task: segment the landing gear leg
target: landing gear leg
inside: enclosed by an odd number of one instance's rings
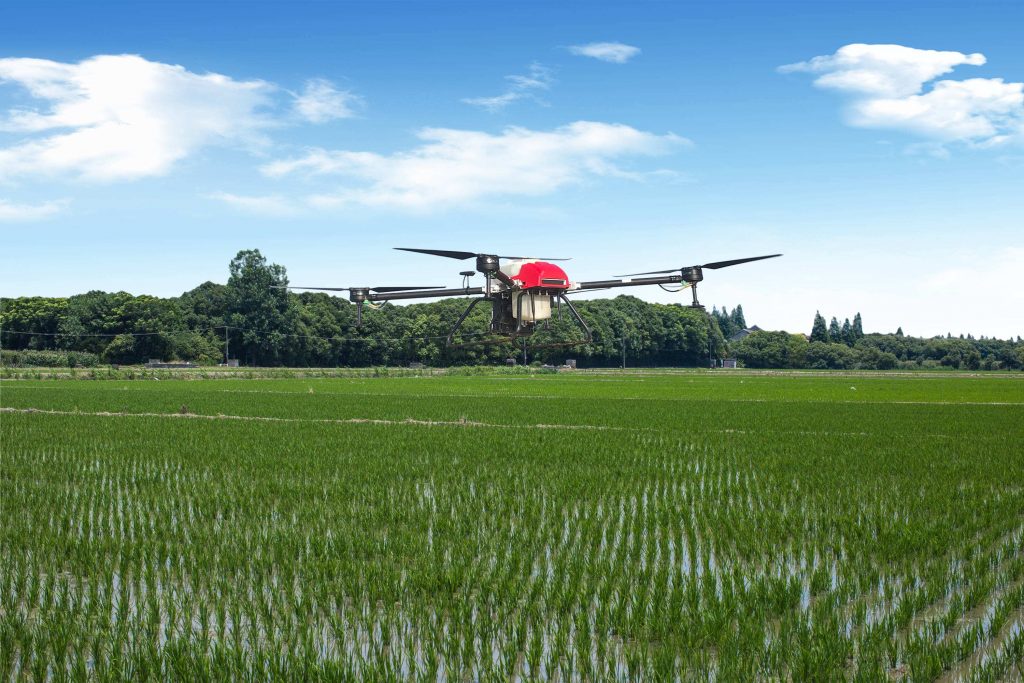
[[[460,328],[466,319],[474,309],[479,302],[486,299],[479,298],[477,299],[473,299],[471,303],[457,321],[449,333],[446,340],[446,346],[450,346],[453,338]]]

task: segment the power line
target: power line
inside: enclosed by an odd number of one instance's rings
[[[149,332],[128,332],[106,333],[46,332],[31,331],[5,330],[0,331],[0,333],[5,334],[33,336],[68,337],[106,337],[129,336],[138,337],[175,334],[197,333],[211,331],[224,328],[224,325],[205,328],[200,328],[192,330],[180,330]]]
[[[29,336],[66,337],[72,338],[87,337],[93,338],[126,336],[137,337],[144,337],[164,335],[168,336],[199,333],[224,329],[225,333],[230,330],[255,334],[265,337],[275,334],[284,337],[302,339],[318,339],[331,341],[354,342],[360,341],[393,342],[421,341],[447,339],[447,335],[432,335],[397,337],[351,337],[272,332],[261,332],[247,328],[233,326],[219,325],[205,328],[151,332],[91,333],[62,333],[10,330],[0,330],[0,334],[5,334]],[[482,332],[466,333],[462,336],[481,336],[488,333]]]

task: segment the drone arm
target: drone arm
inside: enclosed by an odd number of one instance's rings
[[[621,287],[653,285],[679,284],[683,282],[683,277],[679,274],[674,274],[655,277],[593,281],[580,283],[575,291],[580,291]]]
[[[425,298],[436,298],[454,296],[470,296],[483,294],[484,290],[480,287],[467,287],[463,288],[458,288],[395,292],[383,292],[379,293],[371,292],[367,295],[367,299],[375,302],[397,300],[405,300]]]
[[[501,271],[499,270],[493,272],[493,276],[508,287],[508,288],[513,289],[517,288],[517,283],[513,281],[510,277]]]

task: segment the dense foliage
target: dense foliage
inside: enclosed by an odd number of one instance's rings
[[[445,349],[445,337],[467,305],[465,299],[451,299],[365,311],[363,327],[356,328],[354,307],[347,299],[318,292],[295,293],[275,287],[288,284],[284,267],[269,263],[257,250],[240,252],[230,265],[230,275],[226,286],[207,282],[179,297],[165,299],[95,291],[68,298],[28,297],[4,300],[2,313],[3,345],[7,350],[84,351],[111,363],[136,363],[151,359],[179,359],[210,363],[223,362],[226,344],[231,357],[251,366],[366,366],[370,365],[502,363],[510,356],[519,357],[520,349],[509,344],[485,345],[462,349]],[[710,356],[722,357],[726,345],[715,320],[684,306],[651,304],[627,295],[609,300],[581,301],[576,304],[594,333],[591,345],[571,347],[552,345],[582,339],[582,333],[566,316],[560,321],[556,319],[529,339],[529,361],[561,362],[568,357],[576,358],[581,365],[618,365],[624,358],[629,365],[704,366]],[[479,305],[464,327],[469,330],[485,330],[491,311]],[[32,366],[44,355],[6,356],[8,361]],[[74,364],[76,357],[65,355],[49,357]]]
[[[518,347],[508,344],[445,349],[444,338],[467,304],[459,298],[366,311],[363,328],[356,328],[354,307],[347,299],[320,292],[293,293],[275,286],[288,284],[285,268],[268,262],[258,250],[241,251],[230,264],[227,285],[208,282],[175,298],[94,291],[66,298],[30,297],[3,300],[0,317],[4,350],[57,353],[4,354],[6,364],[37,365],[49,357],[55,365],[91,365],[98,361],[129,364],[154,359],[178,359],[210,364],[224,361],[225,351],[245,365],[322,367],[402,365],[417,362],[433,365],[501,363],[520,354]],[[555,320],[529,340],[528,360],[555,364],[574,357],[581,366],[674,366],[706,366],[710,360],[733,355],[748,367],[885,368],[911,364],[977,369],[1024,367],[1024,347],[1019,343],[989,339],[916,339],[899,335],[864,335],[859,314],[841,326],[834,317],[831,334],[818,314],[809,343],[802,335],[759,332],[730,347],[724,340],[747,327],[741,306],[704,313],[685,306],[648,303],[629,295],[576,303],[594,333],[593,343],[581,346],[556,346],[583,338],[579,329],[567,319]],[[467,322],[465,330],[485,330],[491,312],[479,305]]]
[[[809,376],[683,372],[669,375],[643,374],[248,381],[4,382],[0,439],[0,680],[591,681],[1017,681],[1024,656],[1024,384],[1019,376]]]
[[[1024,369],[1024,345],[1020,342],[986,339],[939,337],[929,339],[909,337],[898,334],[865,334],[850,344],[811,340],[800,334],[760,331],[730,345],[730,350],[746,367],[755,368],[832,369],[893,369],[944,368],[968,370]]]

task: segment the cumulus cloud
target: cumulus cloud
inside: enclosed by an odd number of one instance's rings
[[[972,140],[989,146],[1007,140],[1016,119],[1019,124],[1024,114],[1024,83],[1006,83],[1000,78],[985,79],[977,78],[960,81],[945,80],[937,82],[928,93],[900,98],[873,98],[852,103],[848,116],[853,125],[871,128],[901,128],[925,136],[947,141]]]
[[[273,123],[263,112],[275,87],[261,80],[239,81],[217,73],[196,74],[180,66],[150,61],[135,55],[103,55],[72,63],[26,58],[0,58],[0,81],[21,85],[39,103],[32,107],[10,109],[0,123],[0,131],[25,135],[23,139],[0,150],[0,179],[29,175],[69,175],[96,181],[128,180],[167,173],[175,163],[204,147],[215,144],[252,144],[262,142],[261,131]]]
[[[538,101],[537,92],[550,89],[554,79],[550,70],[539,63],[532,63],[527,75],[510,75],[505,77],[508,84],[506,91],[499,95],[488,97],[464,98],[461,102],[482,108],[493,113],[501,110],[513,102],[524,99],[533,99]]]
[[[66,200],[51,201],[38,204],[19,204],[10,202],[4,199],[0,199],[0,222],[25,222],[41,220],[52,217],[65,209],[68,203]]]
[[[324,79],[311,79],[306,81],[303,91],[295,96],[293,107],[297,115],[303,119],[312,123],[321,123],[337,119],[354,117],[357,109],[362,105],[362,99],[349,91],[337,89],[331,81]]]
[[[852,96],[844,114],[848,123],[857,127],[904,130],[941,143],[958,141],[983,146],[999,145],[1015,137],[1021,138],[1024,131],[1024,83],[1006,83],[1002,78],[972,78],[964,80],[934,80],[961,65],[978,66],[986,63],[986,57],[979,53],[967,54],[950,51],[923,50],[897,45],[850,44],[841,48],[834,54],[780,67],[781,73],[804,72],[820,74],[814,81],[816,86],[845,93]]]
[[[472,201],[485,197],[516,195],[543,195],[569,184],[581,182],[590,177],[624,175],[614,161],[626,157],[665,154],[688,142],[673,134],[659,135],[616,124],[580,121],[546,132],[510,126],[497,135],[478,131],[432,128],[421,130],[418,135],[423,144],[408,151],[385,155],[370,152],[313,150],[301,157],[273,162],[262,167],[265,174],[274,178],[295,174],[345,177],[355,181],[332,192],[311,197],[309,203],[318,207],[357,204],[422,210]]]
[[[641,52],[640,48],[617,42],[595,42],[587,44],[569,46],[569,51],[575,55],[589,57],[608,62],[620,64],[625,63]]]
[[[987,61],[983,54],[977,53],[969,55],[953,51],[924,50],[897,45],[873,44],[852,44],[841,47],[834,55],[819,56],[807,61],[778,67],[781,72],[806,72],[823,74],[814,81],[820,87],[884,97],[899,97],[918,93],[923,84],[949,72],[959,65],[983,65]]]

